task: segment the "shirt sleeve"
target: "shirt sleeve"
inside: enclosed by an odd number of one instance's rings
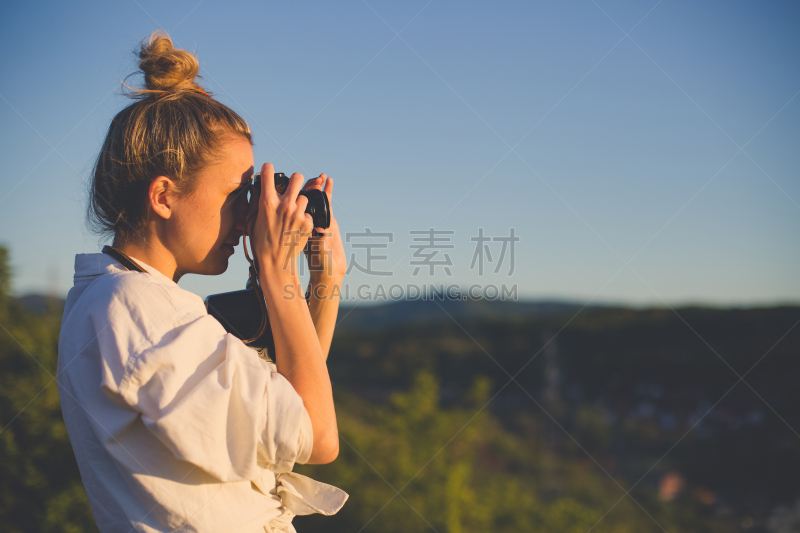
[[[276,367],[259,358],[256,352],[229,333],[209,314],[198,314],[195,309],[194,316],[185,317],[156,340],[151,339],[129,356],[108,366],[125,367],[121,372],[105,371],[102,386],[107,396],[140,412],[144,424],[178,459],[190,462],[224,482],[258,478],[261,467],[278,473],[291,471],[295,462],[307,463],[314,443],[310,419],[301,398]],[[125,346],[117,338],[104,343],[103,359],[120,357],[114,347]],[[120,332],[109,331],[106,336]]]

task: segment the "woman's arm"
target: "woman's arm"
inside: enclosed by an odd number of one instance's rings
[[[270,320],[275,344],[277,369],[292,385],[302,399],[310,417],[313,431],[313,448],[308,464],[323,464],[331,462],[339,455],[338,432],[331,385],[322,349],[307,305],[302,296],[293,293],[288,297],[284,287],[299,287],[299,278],[285,278],[261,274],[260,281],[270,315]]]
[[[304,250],[310,274],[309,293],[309,309],[326,361],[328,356],[337,318],[342,284],[347,269],[346,258],[338,225],[331,208],[329,229],[319,228],[317,235],[309,238]],[[332,208],[332,195],[333,179],[322,174],[318,177],[310,180],[304,185],[303,190],[315,189],[322,190],[328,197],[329,203]]]
[[[313,226],[312,217],[304,212],[308,202],[306,198],[298,195],[302,184],[302,175],[293,174],[286,192],[279,196],[275,188],[267,185],[273,183],[274,169],[270,163],[262,165],[262,186],[257,215],[252,232],[254,249],[260,265],[259,280],[269,312],[275,346],[277,370],[290,382],[303,401],[310,418],[313,432],[313,448],[308,462],[314,464],[329,463],[338,456],[339,446],[337,425],[330,380],[324,356],[310,312],[303,295],[292,289],[301,285],[295,267],[298,254],[304,248]]]
[[[309,284],[309,309],[321,347],[324,359],[327,360],[337,319],[342,282],[342,278],[330,278],[326,280],[322,279],[316,281],[312,279]]]

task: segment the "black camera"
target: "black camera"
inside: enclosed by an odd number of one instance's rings
[[[323,191],[316,189],[310,190],[301,190],[298,195],[305,196],[308,200],[308,204],[305,212],[311,215],[314,222],[314,228],[320,227],[326,230],[330,225],[330,207],[328,197]],[[284,194],[289,184],[289,179],[284,173],[275,173],[274,178],[275,188],[279,194]],[[261,190],[261,179],[260,172],[254,175],[251,187],[251,198],[258,198]]]
[[[247,252],[247,234],[242,237],[246,256],[251,265],[246,288],[242,290],[210,295],[204,300],[208,313],[219,321],[227,331],[240,339],[249,346],[259,350],[265,350],[274,359],[274,341],[269,321],[267,309],[263,294],[258,284],[258,265],[256,259]],[[313,217],[314,228],[327,229],[330,225],[330,207],[327,194],[317,189],[303,190],[298,194],[308,197],[308,204],[305,212]],[[289,179],[284,173],[274,173],[275,187],[279,194],[284,194],[289,184]],[[261,189],[260,173],[254,175],[250,190],[251,200],[259,197]]]

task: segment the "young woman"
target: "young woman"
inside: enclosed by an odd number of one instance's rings
[[[337,457],[339,445],[335,412],[326,362],[338,310],[337,287],[347,268],[336,219],[313,247],[305,248],[309,261],[323,267],[311,271],[312,295],[308,304],[301,291],[284,289],[300,285],[294,265],[314,226],[301,191],[303,176],[294,174],[284,195],[274,189],[272,164],[263,164],[261,194],[248,205],[246,192],[254,171],[250,128],[240,116],[205,92],[196,82],[199,64],[192,54],[175,48],[167,34],[158,31],[142,44],[139,55],[146,88],[132,93],[135,101],[114,117],[96,164],[91,182],[89,216],[98,229],[113,235],[113,246],[102,253],[76,255],[74,285],[67,298],[59,345],[58,381],[64,417],[95,519],[101,531],[294,532],[291,521],[294,514],[335,514],[348,498],[343,491],[291,472],[294,463],[329,463]],[[248,211],[258,209],[247,228],[260,269],[259,276],[274,336],[277,365],[262,359],[207,313],[201,298],[176,285],[183,274],[222,274],[244,231]],[[332,195],[332,180],[323,175],[304,184]]]

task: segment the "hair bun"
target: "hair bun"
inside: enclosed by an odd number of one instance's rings
[[[157,30],[151,34],[149,38],[142,42],[138,55],[140,59],[139,66],[144,75],[145,91],[165,91],[186,90],[201,87],[193,81],[198,76],[199,68],[199,63],[196,57],[188,51],[175,48],[169,35],[164,30]]]

